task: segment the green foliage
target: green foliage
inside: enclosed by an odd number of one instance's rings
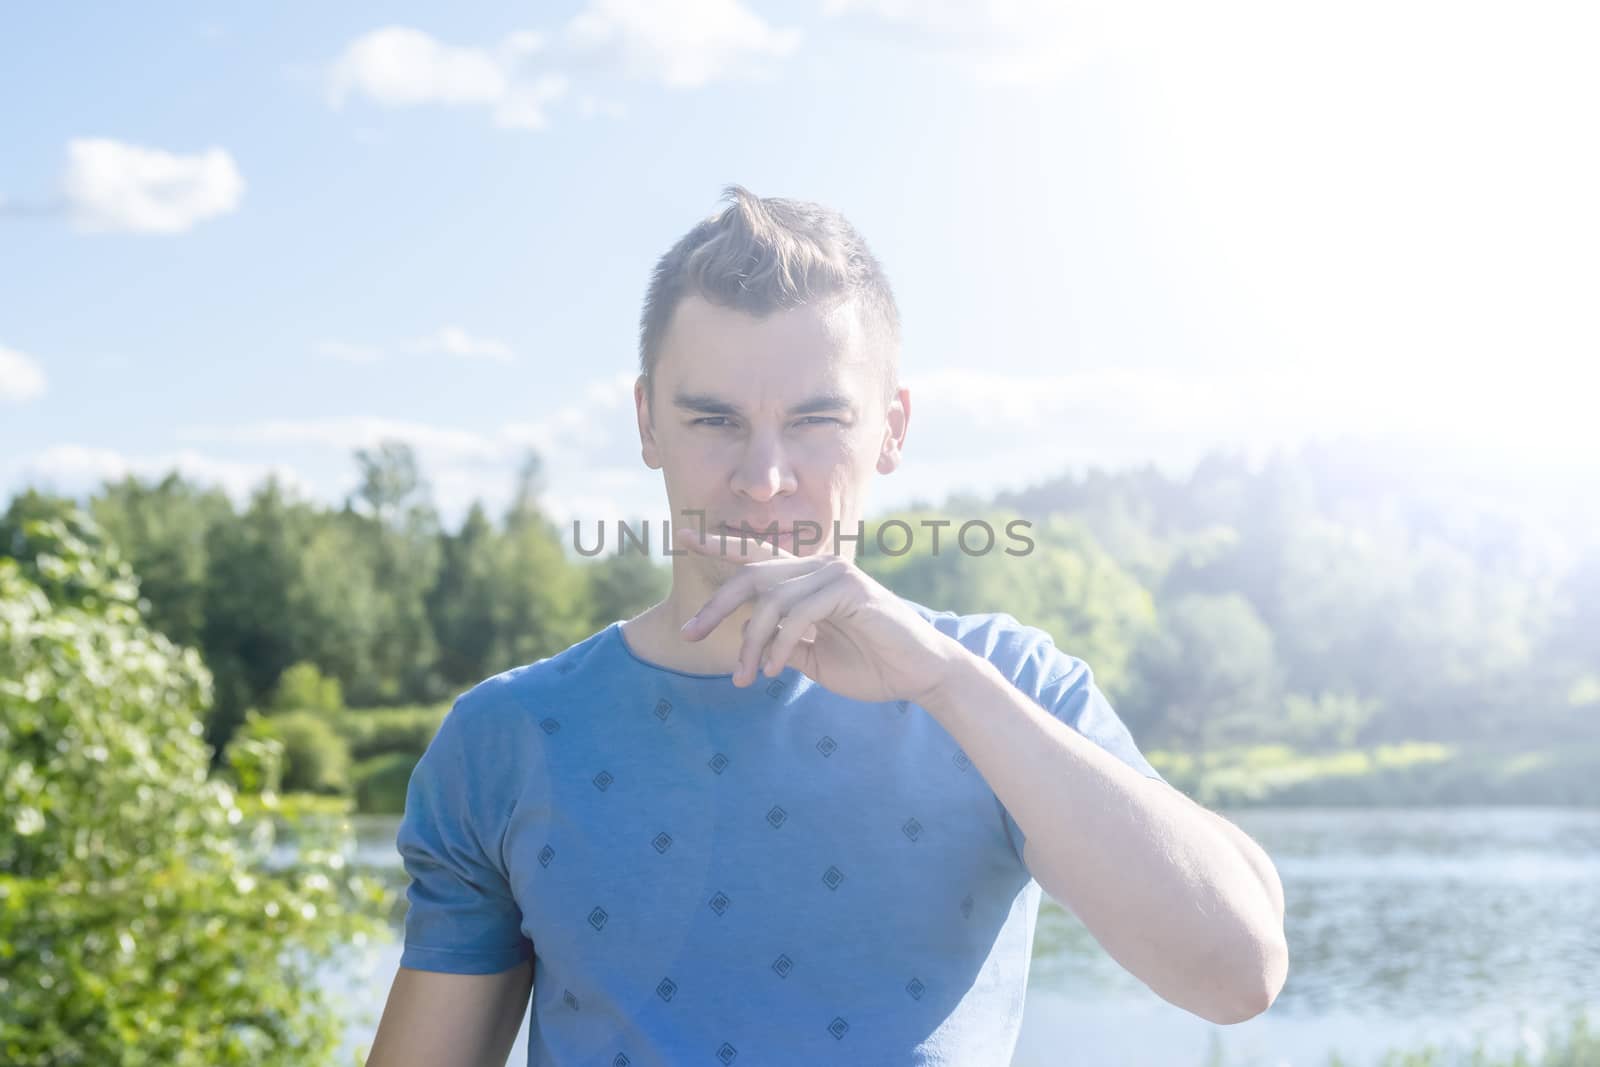
[[[938,609],[1007,612],[1050,633],[1061,650],[1085,659],[1142,746],[1198,753],[1266,742],[1329,753],[1420,739],[1463,746],[1581,747],[1600,738],[1600,539],[1600,509],[1591,494],[1571,493],[1536,510],[1523,495],[1498,499],[1404,456],[1343,443],[1309,446],[1253,469],[1241,455],[1214,451],[1181,479],[1149,467],[1109,473],[1095,469],[991,500],[968,494],[879,519],[862,545],[861,566],[891,588]],[[91,502],[109,537],[135,564],[147,620],[179,643],[197,643],[215,683],[205,734],[218,764],[249,708],[278,711],[438,704],[485,677],[556,652],[616,619],[632,617],[666,594],[671,570],[636,553],[569,559],[564,534],[540,510],[543,464],[531,453],[516,472],[511,506],[498,518],[475,505],[457,531],[442,530],[415,455],[400,441],[356,453],[354,489],[343,509],[306,502],[268,478],[242,510],[174,473],[154,482],[129,477],[103,487]],[[0,519],[0,551],[34,560],[24,522],[69,514],[72,501],[25,490]],[[1562,764],[1504,780],[1534,796],[1590,795]],[[335,720],[357,759],[413,748],[425,726],[372,740]],[[877,553],[872,534],[891,517],[912,522],[917,548],[902,558]],[[968,556],[954,541],[958,526],[983,517],[999,535],[996,551]],[[1396,798],[1457,788],[1439,768],[1416,768]],[[58,600],[83,594],[78,578],[34,566],[32,578]],[[1006,555],[1005,522],[1028,518],[1035,548],[1025,556]],[[1381,774],[1294,789],[1387,788]],[[921,519],[948,519],[937,557]]]
[[[280,787],[283,791],[334,794],[348,792],[350,784],[350,752],[344,739],[325,715],[306,711],[287,711],[266,718],[253,711],[247,712],[246,721],[230,743],[227,757],[230,765],[237,765],[233,750],[236,743],[247,743],[270,739],[278,742],[284,751]]]
[[[370,671],[352,680],[352,699],[361,704],[395,703],[417,694],[427,700],[443,696],[443,687],[432,667],[437,655],[435,632],[427,613],[426,600],[440,569],[439,521],[412,449],[402,441],[385,440],[376,451],[359,450],[355,455],[361,474],[361,486],[339,518],[349,532],[374,589],[373,640],[368,648]],[[336,601],[326,606],[336,613],[347,609]],[[356,501],[364,505],[360,515],[352,506]]]
[[[134,574],[125,562],[111,554],[102,531],[69,501],[30,492],[15,497],[0,528],[0,550],[12,557],[23,580],[37,587],[50,603],[95,611],[109,604],[134,605],[139,594]]]
[[[22,561],[32,561],[39,550],[28,530],[31,523],[55,520],[67,523],[81,537],[98,542],[99,532],[83,529],[78,516],[79,510],[72,500],[32,489],[28,489],[15,495],[10,502],[4,516],[0,516],[0,556],[9,556]]]
[[[296,826],[313,819],[325,820],[348,815],[354,810],[354,803],[350,797],[300,793],[264,793],[260,794],[239,794],[236,805],[247,815],[270,814],[283,823]],[[269,745],[277,744],[268,740]]]
[[[287,867],[266,863],[278,825],[273,818],[245,815],[229,785],[210,777],[200,718],[211,697],[211,677],[194,651],[177,647],[140,617],[132,575],[113,550],[95,548],[96,531],[85,517],[20,525],[29,556],[0,559],[0,949],[0,1061],[11,1067],[102,1065],[181,1067],[283,1067],[329,1063],[341,1037],[340,1013],[329,1003],[315,974],[365,938],[389,936],[381,918],[392,905],[392,890],[346,869],[343,838],[313,824],[304,828],[304,848]],[[259,781],[274,776],[272,743],[252,752]]]
[[[1134,664],[1137,686],[1123,706],[1131,729],[1154,729],[1200,757],[1214,746],[1237,743],[1252,736],[1281,736],[1281,729],[1270,722],[1277,705],[1280,685],[1272,635],[1246,599],[1236,594],[1194,594],[1184,595],[1163,608],[1158,630],[1138,648]]]
[[[429,608],[440,641],[439,674],[457,689],[504,670],[553,654],[593,632],[584,570],[566,558],[558,529],[524,496],[506,515],[503,530],[494,530],[480,508],[470,514],[458,538],[445,539],[439,581],[429,596]]]
[[[1520,804],[1600,806],[1600,780],[1593,771],[1600,763],[1600,742],[1533,749],[1411,741],[1354,749],[1308,752],[1281,745],[1246,745],[1209,750],[1202,755],[1187,749],[1150,748],[1144,751],[1151,763],[1172,784],[1202,804],[1213,807],[1284,806],[1426,805],[1430,806]]]
[[[669,568],[638,552],[631,544],[625,555],[613,551],[584,566],[587,588],[586,599],[590,626],[596,630],[613,621],[630,619],[666,597],[670,589],[671,575]],[[642,523],[630,522],[630,528],[643,533]],[[652,523],[651,534],[660,537],[659,526]],[[658,540],[650,545],[651,551],[659,551]]]
[[[443,704],[435,706],[353,710],[332,718],[333,726],[345,740],[353,759],[362,760],[385,753],[402,753],[414,759],[419,758],[437,731],[450,705]]]
[[[356,806],[362,813],[402,814],[410,777],[420,756],[399,752],[387,752],[356,764],[351,775],[354,785]]]
[[[202,642],[205,661],[218,674],[217,711],[208,723],[207,739],[220,754],[249,707],[264,707],[283,670],[299,660],[308,659],[319,632],[317,615],[307,609],[303,562],[318,520],[314,508],[293,498],[276,480],[270,479],[259,488],[239,520],[213,526],[206,543],[207,563]]]
[[[1109,693],[1117,693],[1126,680],[1131,653],[1140,635],[1153,623],[1154,611],[1149,593],[1117,565],[1082,525],[1058,517],[1007,532],[1015,513],[918,511],[893,514],[868,525],[858,562],[866,572],[898,594],[936,609],[965,613],[1001,611],[1051,634],[1058,648],[1091,664],[1099,684]],[[905,523],[913,531],[909,552],[889,556],[877,548],[880,527],[894,519]],[[987,538],[978,526],[968,534],[969,551],[963,551],[958,535],[962,524],[980,518],[995,534],[993,550],[980,552]],[[906,544],[904,528],[883,529],[883,544],[893,553]],[[937,549],[931,523],[949,522],[937,530]]]
[[[344,704],[341,686],[337,678],[325,678],[314,663],[299,662],[286,669],[280,677],[268,709],[273,713],[300,710],[332,713],[343,710]]]
[[[283,743],[275,737],[255,735],[247,729],[237,732],[228,744],[225,756],[228,771],[240,790],[247,795],[276,794],[282,789],[283,765]]]
[[[1453,1051],[1430,1043],[1418,1049],[1390,1049],[1376,1062],[1367,1057],[1351,1062],[1337,1052],[1329,1053],[1325,1067],[1355,1067],[1356,1063],[1375,1063],[1375,1067],[1595,1067],[1600,1064],[1600,1033],[1594,1029],[1585,1010],[1572,1010],[1568,1019],[1547,1026],[1543,1034],[1524,1028],[1517,1036],[1516,1047],[1507,1053],[1490,1053],[1480,1035],[1469,1050]],[[1246,1062],[1231,1061],[1223,1051],[1217,1033],[1210,1034],[1206,1067],[1254,1067],[1259,1061],[1253,1057]]]
[[[498,617],[495,594],[498,535],[481,504],[474,503],[457,534],[440,536],[441,564],[437,580],[427,597],[427,608],[436,636],[439,672],[445,677],[462,683],[487,676],[488,648],[493,641]]]
[[[109,484],[90,503],[92,515],[111,542],[117,545],[139,578],[140,590],[148,605],[145,614],[152,625],[179,645],[199,646],[204,622],[208,538],[216,525],[235,519],[234,509],[226,494],[217,488],[202,489],[185,481],[176,471],[152,484],[131,476]]]
[[[1600,1033],[1592,1029],[1586,1013],[1576,1010],[1566,1024],[1549,1027],[1547,1036],[1524,1037],[1520,1046],[1508,1054],[1494,1054],[1487,1051],[1481,1038],[1463,1055],[1430,1044],[1415,1050],[1391,1050],[1385,1054],[1377,1067],[1593,1067],[1600,1062]],[[1347,1067],[1346,1061],[1336,1053],[1329,1058],[1328,1067]]]
[[[405,521],[407,509],[426,510],[426,487],[413,451],[404,441],[384,440],[374,449],[357,449],[355,456],[360,472],[360,485],[351,498],[363,504],[365,512],[384,525],[397,524]]]
[[[1344,748],[1354,744],[1368,723],[1379,712],[1380,704],[1375,698],[1364,698],[1348,693],[1323,692],[1313,697],[1292,693],[1285,695],[1281,733],[1290,743],[1311,749]]]

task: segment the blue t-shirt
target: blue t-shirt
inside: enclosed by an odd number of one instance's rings
[[[740,689],[727,674],[680,673],[642,660],[626,645],[619,621],[552,657],[493,676],[459,697],[411,777],[397,843],[410,879],[401,967],[455,973],[497,973],[535,956],[527,1063],[544,1067],[666,1067],[670,1065],[1009,1064],[1022,1015],[1041,888],[1022,863],[1023,832],[940,722],[915,704],[845,700],[793,669]],[[920,615],[995,666],[1043,707],[1146,776],[1159,778],[1095,683],[1086,663],[1057,649],[1048,634],[1002,613],[955,615],[907,601]]]

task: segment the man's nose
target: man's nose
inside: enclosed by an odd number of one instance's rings
[[[797,487],[797,479],[780,443],[775,436],[752,436],[735,472],[732,489],[758,502],[764,502],[779,494],[793,492]]]

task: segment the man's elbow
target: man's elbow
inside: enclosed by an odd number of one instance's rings
[[[1286,980],[1288,965],[1287,941],[1280,935],[1263,939],[1252,953],[1249,964],[1233,971],[1239,980],[1219,984],[1216,991],[1220,996],[1207,1012],[1198,1013],[1211,1022],[1221,1025],[1231,1025],[1247,1021],[1265,1012],[1277,998]]]

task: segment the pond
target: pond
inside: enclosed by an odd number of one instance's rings
[[[1600,1022],[1600,812],[1588,808],[1454,808],[1420,809],[1250,809],[1224,812],[1270,852],[1285,885],[1292,970],[1272,1009],[1243,1025],[1217,1026],[1166,1003],[1110,959],[1072,915],[1046,896],[1042,902],[1024,1021],[1012,1067],[1191,1065],[1323,1066],[1335,1050],[1350,1064],[1374,1064],[1390,1048],[1468,1048],[1477,1037],[1492,1051],[1537,1047],[1546,1027],[1588,1007]],[[397,940],[353,956],[345,977],[329,979],[350,1001],[349,1049],[369,1043],[399,957]],[[388,870],[403,883],[404,874],[393,847],[396,817],[357,817],[357,861]],[[526,1063],[526,1020],[509,1063]]]

